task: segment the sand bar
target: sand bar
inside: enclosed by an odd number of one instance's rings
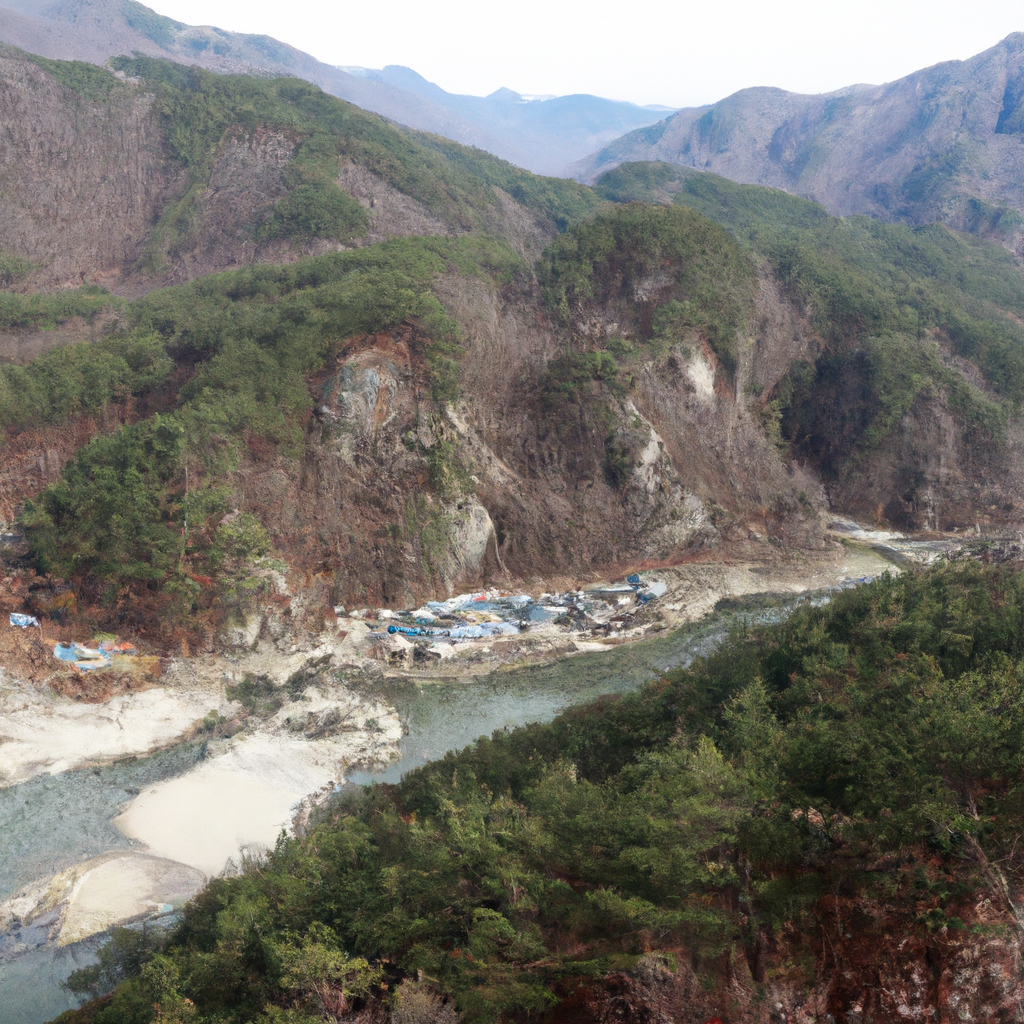
[[[53,774],[87,765],[104,763],[127,756],[144,754],[174,742],[210,711],[224,703],[222,690],[204,687],[172,690],[163,686],[117,696],[99,704],[87,704],[63,698],[19,682],[0,671],[0,786],[11,786],[43,772]]]
[[[161,782],[143,791],[113,822],[125,835],[143,845],[150,853],[191,865],[210,877],[218,874],[247,847],[273,847],[281,830],[289,828],[297,804],[308,795],[342,779],[347,763],[387,760],[396,756],[402,728],[397,716],[387,708],[370,702],[355,721],[352,731],[313,741],[287,731],[283,724],[297,705],[286,706],[264,731],[236,736],[212,751],[206,759],[181,776]],[[320,701],[299,705],[306,714],[318,712]],[[368,717],[379,723],[375,729],[365,728]]]

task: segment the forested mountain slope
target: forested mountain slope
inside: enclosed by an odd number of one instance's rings
[[[224,1022],[405,1021],[622,1021],[835,1022],[1019,1021],[1022,1009],[1022,777],[1024,576],[968,562],[860,587],[822,608],[805,607],[783,626],[740,630],[721,652],[627,697],[573,709],[552,723],[502,732],[407,775],[400,785],[358,789],[335,798],[305,835],[286,839],[241,877],[216,879],[188,907],[167,948],[154,951],[138,933],[122,933],[100,960],[73,979],[84,989],[122,984],[113,994],[62,1016],[62,1024],[147,1024],[151,1021]]]
[[[489,156],[429,136],[413,135],[299,80],[221,76],[143,57],[121,61],[120,81],[112,72],[82,63],[53,62],[9,49],[1,53],[0,99],[11,116],[5,123],[7,142],[0,157],[0,185],[6,198],[0,213],[0,249],[30,262],[18,285],[22,290],[97,283],[123,294],[138,294],[153,287],[252,262],[286,261],[303,255],[410,234],[454,234],[487,227],[501,232],[521,251],[534,257],[558,224],[595,208],[594,196],[581,186],[541,179]]]
[[[661,119],[665,112],[586,95],[561,97],[551,103],[528,103],[506,88],[487,98],[451,95],[405,68],[388,67],[381,72],[350,74],[271,37],[233,32],[210,26],[190,26],[158,14],[135,0],[5,0],[0,6],[0,41],[51,59],[86,61],[101,66],[111,57],[140,53],[223,74],[296,77],[315,84],[331,94],[404,125],[441,135],[466,145],[477,147],[539,173],[560,173],[569,164],[625,132]]]
[[[591,181],[622,162],[661,161],[713,172],[735,181],[773,186],[819,201],[831,214],[867,214],[885,219],[924,223],[937,221],[965,230],[993,230],[1014,237],[1024,205],[1024,34],[1014,33],[987,51],[963,62],[946,62],[881,86],[852,86],[834,93],[808,96],[770,88],[748,88],[708,107],[685,109],[656,125],[632,132],[573,167],[580,180]]]
[[[948,528],[951,496],[969,523],[968,505],[981,522],[986,514],[1015,516],[1020,434],[1019,409],[1024,350],[1021,322],[1024,277],[1015,258],[992,242],[952,232],[937,223],[913,229],[866,217],[831,218],[820,206],[771,189],[734,184],[720,177],[663,164],[626,164],[602,177],[597,191],[618,202],[651,201],[694,209],[721,224],[762,259],[789,299],[799,304],[818,336],[813,349],[794,357],[775,386],[754,382],[758,410],[769,433],[785,444],[788,456],[816,468],[835,507],[851,508],[904,527]],[[999,493],[966,483],[984,478],[998,483]]]
[[[720,545],[736,553],[820,546],[828,506],[899,525],[951,530],[1019,523],[1024,498],[1019,405],[1024,389],[1024,279],[1003,247],[937,226],[915,229],[861,218],[839,219],[785,193],[655,166],[624,168],[592,190],[570,181],[542,178],[444,140],[402,130],[297,80],[218,76],[143,57],[120,62],[122,79],[94,67],[6,53],[4,97],[22,111],[0,165],[1,186],[12,199],[0,212],[0,345],[9,365],[0,368],[0,518],[25,530],[30,563],[51,579],[32,599],[42,615],[67,607],[65,580],[85,615],[128,623],[166,645],[185,635],[226,638],[259,607],[283,636],[317,622],[332,604],[407,604],[460,587],[677,560]]]

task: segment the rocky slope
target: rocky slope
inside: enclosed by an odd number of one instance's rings
[[[41,66],[15,49],[0,48],[0,103],[14,115],[4,121],[5,145],[0,156],[0,186],[6,199],[0,212],[0,250],[28,262],[16,285],[22,292],[97,284],[117,294],[138,295],[157,287],[256,262],[282,262],[337,249],[338,241],[315,237],[261,237],[252,228],[295,183],[284,180],[311,128],[258,124],[249,131],[227,121],[216,129],[214,153],[197,168],[169,147],[160,103],[153,93],[103,70],[73,71],[74,65]],[[471,198],[450,189],[439,195],[436,181],[425,188],[396,188],[391,174],[366,155],[337,159],[331,174],[367,211],[367,220],[351,243],[370,244],[401,236],[461,232],[471,227]],[[534,258],[555,228],[549,218],[506,197],[484,196],[478,203],[484,222]],[[348,135],[365,138],[383,130],[393,145],[402,137],[377,117],[354,112]],[[418,161],[434,161],[433,172],[444,171],[445,161],[420,147]],[[459,169],[448,168],[457,182]]]
[[[41,4],[31,0],[6,0],[0,7],[0,40],[43,57],[103,64],[109,57],[137,52],[197,66],[222,74],[289,75],[314,83],[329,93],[405,125],[483,149],[538,173],[552,174],[623,133],[659,120],[666,111],[584,95],[559,98],[551,102],[529,102],[506,88],[486,98],[451,95],[408,69],[394,67],[351,74],[270,37],[232,32],[209,26],[189,26],[161,15],[133,0],[66,0]]]
[[[830,94],[807,96],[770,88],[747,88],[709,107],[683,110],[656,125],[633,132],[575,165],[572,173],[591,183],[606,171],[626,161],[659,160],[717,173],[736,181],[777,187],[818,201],[834,214],[864,213],[888,219],[924,223],[939,220],[960,228],[999,227],[1002,208],[1024,211],[1024,147],[1021,142],[1024,89],[1024,35],[1016,33],[968,61],[943,63],[882,86],[857,85]],[[1012,231],[1021,220],[1012,215],[1002,227]]]
[[[583,369],[582,398],[567,415],[548,367],[566,350],[566,329],[551,321],[529,267],[551,236],[566,201],[585,212],[598,198],[578,186],[512,176],[507,185],[522,201],[478,179],[460,153],[432,150],[338,103],[337,156],[308,170],[309,127],[238,126],[227,113],[199,167],[173,149],[168,95],[98,71],[85,83],[63,84],[31,60],[10,52],[2,57],[5,97],[21,111],[1,173],[8,196],[0,223],[0,248],[23,263],[17,294],[85,282],[131,296],[228,268],[350,251],[356,267],[386,241],[421,235],[468,241],[482,231],[501,235],[508,270],[498,274],[453,266],[424,280],[459,334],[458,399],[437,403],[432,331],[415,317],[376,321],[331,341],[327,358],[307,379],[301,456],[239,422],[247,448],[229,473],[232,489],[271,532],[275,548],[304,579],[295,614],[333,602],[400,603],[493,579],[539,575],[549,570],[667,560],[727,537],[748,537],[747,520],[753,514],[759,530],[799,543],[820,544],[818,514],[795,501],[806,482],[790,473],[752,415],[744,381],[756,377],[771,387],[787,364],[772,345],[755,347],[751,332],[758,319],[796,353],[810,344],[810,330],[766,276],[744,326],[736,381],[707,345],[684,343],[634,363],[632,391]],[[9,425],[3,465],[5,518],[57,476],[84,441],[183,402],[179,392],[218,348],[217,338],[243,308],[231,288],[206,311],[210,292],[199,290],[139,306],[113,306],[80,322],[54,314],[65,343],[112,330],[140,338],[155,328],[176,349],[178,366],[166,389],[110,402],[99,415],[76,416],[74,399],[62,423]],[[252,227],[287,200],[315,170],[366,218],[347,240],[291,233],[267,238]],[[592,347],[611,334],[631,335],[629,302],[595,311],[579,346]],[[7,358],[38,351],[41,332],[13,326],[4,345]],[[384,140],[401,161],[376,157],[368,139]],[[670,274],[658,294],[676,294]],[[77,154],[72,175],[58,173]],[[723,440],[732,469],[723,468]]]
[[[115,89],[108,102],[99,105],[61,85],[38,66],[9,50],[0,55],[0,102],[6,112],[0,168],[5,199],[0,210],[1,247],[47,269],[30,280],[29,285],[72,288],[87,280],[99,283],[113,282],[126,262],[133,258],[174,186],[180,186],[181,172],[167,162],[151,98],[137,90]]]
[[[71,580],[82,614],[129,620],[159,645],[207,644],[240,615],[270,616],[276,636],[320,625],[332,606],[405,605],[460,589],[678,561],[708,549],[773,555],[820,546],[828,506],[907,527],[956,530],[1017,522],[1024,497],[1018,457],[1024,282],[1003,249],[934,229],[930,235],[832,220],[817,207],[758,188],[729,194],[712,175],[665,184],[683,204],[614,206],[577,183],[540,178],[434,137],[411,134],[295,81],[222,78],[140,58],[119,72],[36,60],[9,50],[0,59],[5,100],[22,111],[0,169],[0,185],[11,198],[0,215],[5,359],[29,363],[0,368],[0,409],[7,440],[0,452],[0,516],[10,525],[20,513],[37,569]],[[44,616],[68,604],[61,585],[41,583],[29,603]],[[122,491],[144,494],[126,511]]]

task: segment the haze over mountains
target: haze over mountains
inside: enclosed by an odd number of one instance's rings
[[[610,169],[628,161],[659,161],[715,172],[738,182],[773,186],[819,201],[834,215],[865,213],[885,219],[925,223],[937,220],[971,230],[1000,219],[998,207],[1024,208],[1024,33],[1015,33],[970,60],[945,62],[881,86],[855,85],[826,95],[801,95],[770,88],[747,88],[711,106],[682,110],[659,124],[635,130],[571,168],[580,180],[593,182]]]
[[[581,94],[540,99],[527,97],[504,87],[485,97],[450,94],[407,67],[391,65],[381,70],[347,69],[367,81],[417,97],[447,111],[450,117],[459,118],[490,138],[490,145],[448,135],[464,143],[476,145],[537,173],[562,174],[573,160],[569,154],[582,148],[599,147],[638,127],[647,126],[665,117],[673,108],[655,105],[642,106]]]
[[[112,56],[137,52],[198,66],[223,74],[287,75],[302,78],[345,100],[413,128],[434,133],[485,150],[537,173],[562,173],[567,165],[627,132],[659,120],[670,108],[650,108],[583,95],[529,102],[508,88],[484,98],[451,95],[407,68],[393,67],[354,74],[321,62],[297,49],[267,36],[238,33],[207,26],[189,26],[158,14],[134,0],[5,0],[0,7],[0,41],[49,58],[103,63]]]

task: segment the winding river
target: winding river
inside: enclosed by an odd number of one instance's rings
[[[379,693],[395,707],[408,729],[401,742],[401,759],[380,773],[352,772],[348,781],[362,784],[397,781],[404,772],[497,730],[550,720],[566,708],[608,694],[630,692],[666,670],[686,666],[715,649],[737,623],[779,621],[804,601],[827,601],[830,592],[824,591],[718,611],[699,622],[655,638],[621,645],[604,652],[577,655],[554,663],[528,666],[471,679],[439,679],[418,683],[386,676]],[[105,851],[130,848],[130,842],[111,821],[147,786],[181,776],[204,758],[203,743],[183,744],[146,758],[130,759],[103,767],[43,775],[0,791],[0,901],[27,883]],[[25,949],[44,936],[19,934],[0,937],[0,1005],[4,1024],[38,1024],[79,1003],[59,985],[72,971],[92,961],[99,937],[59,948],[48,945]],[[861,569],[881,571],[888,565],[880,557],[865,555]]]

